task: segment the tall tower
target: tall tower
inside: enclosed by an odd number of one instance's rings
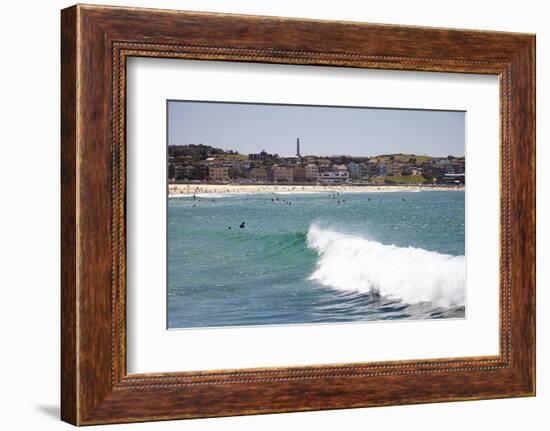
[[[300,150],[300,141],[298,137],[297,139],[297,151],[296,155],[297,157],[301,157]]]

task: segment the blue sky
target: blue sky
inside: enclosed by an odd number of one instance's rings
[[[300,138],[302,155],[336,155],[369,156],[392,153],[406,153],[435,156],[463,156],[465,144],[465,113],[458,111],[440,111],[362,108],[233,103],[168,101],[168,133],[169,145],[204,144],[246,154],[264,150],[284,156],[296,155],[296,138]]]

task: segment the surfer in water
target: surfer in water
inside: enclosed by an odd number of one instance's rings
[[[244,221],[240,224],[239,228],[244,229],[245,227],[245,222]]]

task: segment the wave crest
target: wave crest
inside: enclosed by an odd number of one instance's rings
[[[319,257],[316,269],[310,278],[324,286],[343,291],[353,291],[363,293],[374,293],[402,300],[408,303],[430,302],[441,307],[451,307],[465,304],[465,256],[453,256],[425,250],[420,248],[387,245],[358,236],[341,233],[333,230],[323,229],[313,223],[308,230],[307,245],[318,253]]]

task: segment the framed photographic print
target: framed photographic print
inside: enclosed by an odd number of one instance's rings
[[[527,396],[535,395],[535,39],[534,35],[159,10],[77,5],[62,11],[62,420],[81,425]]]

